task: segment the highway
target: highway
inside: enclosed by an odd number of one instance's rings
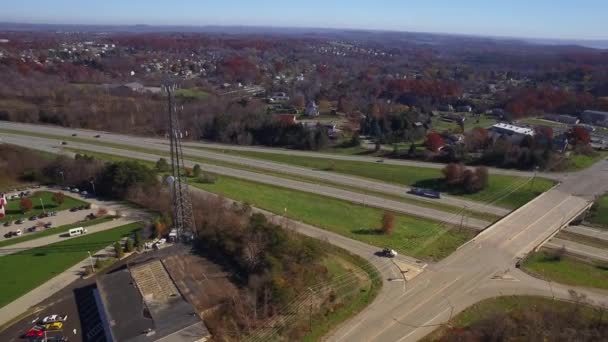
[[[543,246],[553,249],[566,248],[567,253],[570,254],[581,257],[604,262],[608,262],[608,250],[603,248],[599,248],[576,242],[564,239],[557,238],[553,238]]]
[[[576,234],[583,235],[589,237],[606,241],[608,241],[608,230],[578,225],[573,225],[565,228],[564,227],[564,231],[571,232]]]
[[[456,225],[461,224],[461,215],[457,213],[449,213],[435,209],[413,205],[408,203],[322,185],[316,184],[248,171],[209,164],[202,163],[201,168],[205,171],[227,176],[258,182],[321,195],[360,204],[389,210],[410,215],[441,221]],[[58,153],[62,152],[56,140],[44,138],[9,134],[2,134],[3,140],[8,143]],[[133,151],[76,142],[70,142],[69,147],[148,161],[155,162],[160,158],[156,155]],[[489,222],[469,217],[467,221],[467,226],[474,229],[482,229],[488,226]],[[197,162],[185,160],[186,167],[193,167]]]
[[[448,257],[435,264],[429,264],[422,273],[406,282],[393,282],[399,271],[389,265],[387,260],[372,255],[378,249],[317,228],[288,221],[290,225],[295,224],[302,233],[327,240],[366,258],[381,270],[385,285],[378,298],[357,316],[344,323],[326,338],[331,341],[417,341],[461,311],[481,300],[506,294],[533,295],[569,299],[571,286],[560,285],[531,277],[514,267],[516,260],[539,247],[554,236],[562,227],[566,226],[589,207],[594,196],[608,191],[608,164],[605,160],[582,172],[562,175],[562,183],[495,223]],[[608,292],[592,289],[574,288],[577,292],[585,294],[591,304],[602,304],[608,302]],[[399,257],[400,261],[414,268],[421,268],[420,263],[407,257]],[[41,143],[36,139],[31,138],[19,144],[29,143],[30,147]],[[136,153],[129,152],[131,157],[140,158]],[[284,219],[275,216],[276,220]]]
[[[470,210],[489,213],[499,216],[507,215],[511,210],[488,204],[484,204],[443,194],[441,199],[430,199],[406,193],[411,189],[403,185],[391,184],[384,182],[332,172],[251,158],[243,157],[200,149],[200,147],[209,148],[209,144],[187,143],[183,150],[185,158],[194,157],[234,164],[240,167],[253,167],[257,169],[273,172],[278,172],[289,175],[338,184],[343,186],[414,199],[418,201],[435,202],[442,203],[460,209],[466,206]],[[162,139],[136,137],[112,133],[107,133],[85,130],[79,130],[50,126],[44,126],[10,123],[6,123],[2,128],[28,133],[55,135],[61,137],[72,138],[72,134],[77,134],[77,139],[89,139],[91,144],[102,143],[111,143],[140,148],[144,148],[161,152],[167,152],[168,146],[166,140]],[[321,156],[328,157],[325,154],[299,151],[294,151],[298,155]],[[435,168],[444,166],[439,164],[424,163],[424,167],[431,165]],[[518,173],[516,174],[528,178],[534,175],[529,173]],[[256,147],[255,149],[266,151],[269,149]],[[344,156],[337,156],[333,159],[343,159]],[[388,159],[383,163],[392,164]],[[73,145],[75,142],[70,141],[69,145]],[[410,166],[408,161],[404,166]],[[289,150],[277,150],[285,152]],[[369,157],[363,160],[369,161]]]

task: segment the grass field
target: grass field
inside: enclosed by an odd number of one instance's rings
[[[377,234],[375,230],[379,227],[383,211],[380,209],[358,205],[349,202],[322,196],[244,180],[219,175],[217,181],[213,184],[194,183],[190,181],[193,186],[239,201],[244,202],[279,215],[285,215],[291,218],[335,232],[345,236],[381,247],[389,246],[405,254],[429,260],[436,260],[446,257],[459,246],[473,237],[474,233],[465,229],[461,231],[440,227],[436,221],[398,214],[396,229],[392,236]],[[106,154],[92,153],[94,157],[105,159]],[[125,160],[125,157],[113,157],[117,160]]]
[[[176,97],[179,97],[184,99],[193,100],[199,100],[207,98],[209,95],[209,93],[199,88],[194,87],[196,88],[178,89],[175,93]]]
[[[60,205],[58,205],[52,201],[53,192],[40,191],[28,197],[32,200],[33,205],[32,209],[25,214],[21,212],[19,199],[9,200],[6,210],[6,217],[0,221],[3,222],[10,220],[14,221],[22,218],[27,219],[33,215],[37,215],[43,212],[43,204],[44,206],[44,210],[49,211],[60,211],[69,209],[76,206],[80,206],[86,204],[86,202],[65,195],[65,201]]]
[[[307,193],[220,176],[214,184],[207,184],[195,183],[194,186],[238,201],[245,202],[262,209],[338,233],[345,236],[380,247],[390,247],[405,254],[428,260],[438,260],[448,255],[465,242],[472,238],[473,233],[465,229],[461,231],[447,229],[439,226],[438,222],[410,216],[396,214],[395,232],[389,236],[377,233],[383,212],[379,209],[353,204],[348,202]]]
[[[567,171],[576,171],[588,168],[589,167],[601,160],[608,157],[608,151],[599,151],[601,152],[596,152],[596,154],[592,156],[585,155],[572,153],[568,159],[568,166]]]
[[[516,311],[531,311],[549,310],[553,312],[573,312],[576,304],[569,302],[534,296],[503,296],[484,300],[466,309],[451,319],[449,324],[456,327],[465,328],[490,317],[498,315],[507,315],[512,314]],[[588,306],[581,306],[579,313],[591,319],[599,318],[599,312]],[[444,328],[439,328],[421,340],[424,342],[438,341],[444,335]]]
[[[605,196],[600,197],[596,203],[595,203],[586,219],[586,220],[595,225],[602,226],[608,228],[608,195],[603,195]]]
[[[87,251],[93,253],[102,249],[120,239],[131,234],[142,227],[142,223],[133,223],[113,229],[76,238],[0,257],[0,268],[2,275],[0,279],[0,307],[2,307],[63,272],[84,259],[88,256]]]
[[[521,183],[526,179],[519,177],[491,174],[489,181],[489,186],[481,192],[474,194],[465,194],[445,188],[443,184],[441,170],[421,167],[409,167],[398,165],[354,161],[340,160],[279,154],[266,152],[226,150],[220,150],[226,153],[287,164],[363,177],[402,185],[432,188],[481,202],[497,199],[496,205],[508,208],[517,208],[552,187],[554,183],[548,179],[537,178],[534,182],[520,188],[507,196],[500,198],[516,185]]]
[[[567,256],[558,261],[552,260],[546,252],[542,251],[531,255],[524,261],[523,266],[526,270],[542,278],[569,285],[608,289],[608,265],[603,265],[587,263],[571,257]]]
[[[65,225],[54,228],[46,229],[43,231],[35,233],[27,233],[22,236],[1,241],[0,242],[0,248],[20,243],[27,241],[33,240],[47,236],[54,235],[58,235],[62,233],[66,232],[70,229],[77,227],[86,227],[111,221],[114,218],[110,216],[104,216],[106,217],[97,218],[92,220],[73,223],[74,224]]]
[[[373,266],[363,259],[347,252],[334,247],[334,251],[325,259],[325,265],[328,269],[331,276],[331,281],[335,282],[340,285],[335,287],[335,293],[336,297],[344,305],[339,305],[337,310],[333,310],[323,307],[327,312],[322,311],[313,316],[313,330],[303,337],[302,341],[318,341],[336,326],[362,310],[373,301],[382,286],[382,281],[379,274]],[[357,270],[367,278],[352,282],[345,282],[344,279],[357,279],[353,277],[345,278],[353,274],[353,270]]]

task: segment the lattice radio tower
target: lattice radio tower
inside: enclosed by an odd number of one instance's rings
[[[172,188],[174,225],[180,238],[184,238],[186,235],[191,237],[195,232],[195,226],[190,195],[187,183],[187,177],[185,173],[185,167],[183,159],[182,146],[181,142],[182,136],[182,132],[180,128],[174,96],[176,85],[167,83],[163,87],[168,96],[169,131],[171,154],[171,165],[172,177],[169,182]]]

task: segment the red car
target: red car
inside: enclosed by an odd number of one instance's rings
[[[42,337],[44,336],[44,332],[41,330],[34,328],[26,332],[25,337]]]

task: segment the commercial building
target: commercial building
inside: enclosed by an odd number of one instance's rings
[[[495,140],[501,137],[507,138],[514,143],[519,143],[524,137],[529,136],[534,136],[535,132],[532,128],[522,127],[504,123],[497,123],[490,128],[489,132],[493,139]]]
[[[177,288],[161,261],[156,258],[145,262],[112,272],[102,276],[98,279],[96,300],[107,341],[134,342],[153,342],[157,341],[170,342],[201,342],[210,339],[210,334],[205,324],[197,314],[195,308],[187,302]]]
[[[608,122],[608,112],[589,110],[585,110],[581,115],[581,121],[586,124],[599,125],[605,126]]]

